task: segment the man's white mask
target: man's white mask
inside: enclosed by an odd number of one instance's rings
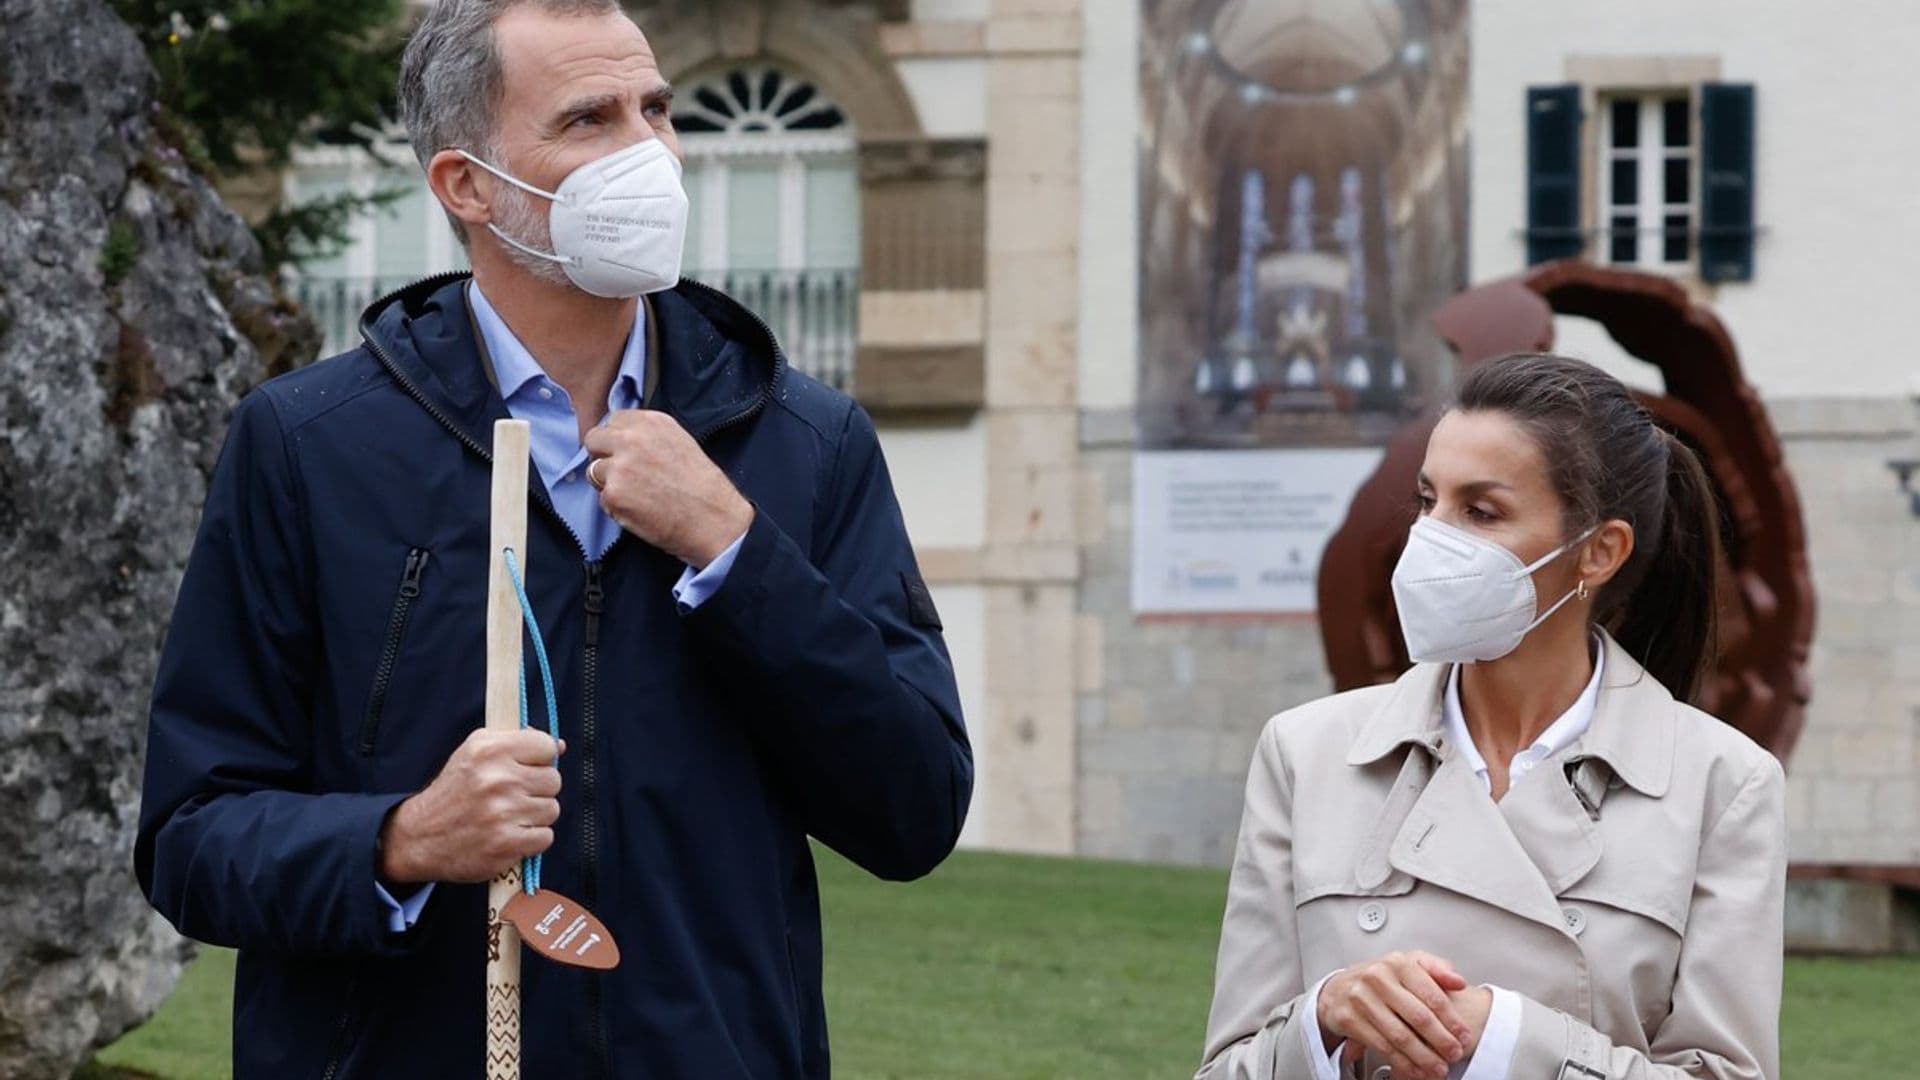
[[[489,222],[488,228],[504,242],[525,254],[558,264],[572,283],[592,295],[609,298],[627,298],[670,289],[679,281],[690,202],[682,186],[680,162],[660,139],[652,138],[594,160],[567,174],[554,193],[529,185],[465,150],[457,151],[470,161],[526,192],[551,201],[549,224],[553,252],[533,249]]]

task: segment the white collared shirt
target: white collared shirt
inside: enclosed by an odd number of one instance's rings
[[[1586,687],[1572,705],[1509,763],[1510,785],[1529,773],[1534,767],[1570,746],[1587,732],[1594,717],[1604,669],[1605,649],[1596,638],[1593,655],[1593,672]],[[1451,670],[1443,700],[1443,720],[1446,741],[1465,761],[1486,788],[1491,791],[1489,767],[1470,735],[1460,698],[1459,684],[1463,665],[1455,664]]]
[[[1489,984],[1493,999],[1490,1015],[1473,1056],[1450,1069],[1449,1080],[1508,1080],[1512,1056],[1519,1036],[1523,1012],[1520,994]],[[1604,642],[1595,638],[1592,677],[1576,701],[1509,764],[1509,786],[1520,781],[1539,764],[1554,757],[1586,734],[1596,714],[1605,658]],[[1455,665],[1450,673],[1442,704],[1445,739],[1454,753],[1459,753],[1490,795],[1491,791],[1490,769],[1467,728],[1459,691],[1461,665]],[[1318,1080],[1339,1080],[1339,1060],[1344,1044],[1327,1055],[1317,1017],[1318,996],[1330,973],[1311,989],[1304,1002],[1305,1022],[1300,1025]]]

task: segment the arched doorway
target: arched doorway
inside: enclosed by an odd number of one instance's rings
[[[685,260],[686,275],[723,289],[768,320],[797,367],[836,386],[848,385],[857,342],[861,222],[857,135],[848,114],[807,77],[788,68],[758,61],[714,69],[696,77],[676,96],[675,119],[685,154],[685,184],[692,206]]]

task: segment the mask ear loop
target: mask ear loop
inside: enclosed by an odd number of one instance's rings
[[[455,148],[455,152],[487,171],[501,180],[526,192],[556,203],[563,203],[567,201],[557,194],[547,192],[510,175],[463,149]],[[578,265],[578,259],[535,249],[517,240],[500,229],[496,224],[489,222],[486,227],[496,238],[527,255],[565,266]]]
[[[471,162],[481,167],[498,178],[526,192],[557,203],[567,201],[557,194],[549,192],[529,184],[497,168],[491,164],[463,149],[454,150]]]
[[[510,236],[490,221],[487,226],[490,232],[504,243],[528,255],[565,266],[578,265],[578,259],[540,251],[522,243]]]
[[[1516,579],[1520,577],[1528,577],[1566,553],[1575,546],[1585,541],[1598,531],[1597,525],[1544,555],[1531,564],[1526,565],[1513,575]]]
[[[1581,577],[1576,587],[1529,624],[1522,633],[1529,633],[1555,614],[1558,610],[1576,597],[1585,600],[1589,594],[1585,579]],[[1538,560],[1522,572],[1527,575],[1546,565],[1591,536],[1598,530],[1598,525]]]

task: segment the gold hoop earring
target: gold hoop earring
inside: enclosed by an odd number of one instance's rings
[[[1577,596],[1580,600],[1584,601],[1588,599],[1590,594],[1587,584],[1584,578],[1579,580],[1576,591]]]

